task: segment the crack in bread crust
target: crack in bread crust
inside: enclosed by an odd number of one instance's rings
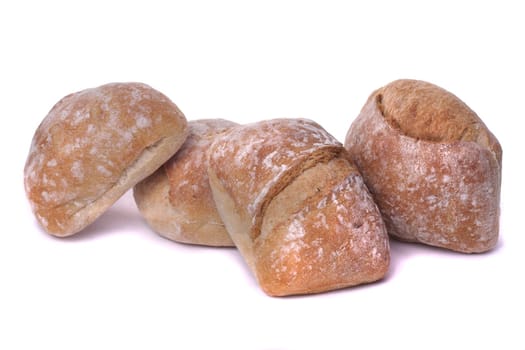
[[[379,212],[350,157],[339,142],[318,125],[307,120],[272,120],[232,129],[213,143],[209,155],[209,180],[217,207],[231,237],[262,288],[267,294],[275,296],[313,293],[375,281],[383,277],[388,269],[389,261],[389,249],[387,232]]]
[[[468,253],[486,251],[494,247],[498,239],[499,223],[499,207],[501,183],[501,147],[495,137],[469,108],[455,96],[431,84],[417,81],[397,81],[373,92],[350,127],[345,139],[345,147],[351,155],[381,211],[390,234],[404,240],[415,241]]]
[[[253,240],[257,239],[261,233],[261,229],[262,221],[265,215],[267,207],[275,197],[279,195],[280,192],[288,186],[304,172],[320,163],[327,163],[331,160],[339,156],[342,150],[342,147],[328,147],[317,150],[307,158],[297,162],[278,178],[275,184],[266,194],[261,203],[259,211],[255,213],[255,220],[250,235]]]

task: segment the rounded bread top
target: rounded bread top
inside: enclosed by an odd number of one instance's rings
[[[40,124],[34,135],[24,170],[24,179],[26,191],[34,212],[42,225],[50,232],[64,232],[68,218],[102,196],[124,176],[127,169],[136,162],[140,155],[148,148],[177,133],[184,134],[186,129],[186,119],[177,106],[161,93],[144,84],[138,83],[112,83],[68,95],[58,102]]]
[[[209,157],[209,168],[215,173],[238,206],[247,212],[252,219],[254,238],[258,235],[261,216],[268,201],[303,170],[326,158],[330,159],[343,150],[342,145],[331,135],[318,124],[308,119],[274,119],[233,127],[217,137],[210,148]]]
[[[460,141],[474,142],[485,148],[490,148],[501,162],[501,148],[497,140],[491,133],[477,114],[455,95],[440,87],[424,81],[404,79],[394,81],[381,88],[374,93],[377,105],[389,125],[409,137],[430,142],[445,143]]]
[[[190,218],[198,213],[216,213],[215,207],[212,196],[207,173],[207,152],[215,137],[228,129],[237,125],[236,123],[222,119],[204,119],[200,120],[193,120],[188,123],[189,134],[185,142],[174,156],[165,163],[164,167],[170,184],[169,195],[170,204],[182,210],[186,217]],[[216,215],[216,221],[220,223],[220,218]]]

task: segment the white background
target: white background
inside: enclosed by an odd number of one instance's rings
[[[525,61],[525,13],[519,1],[441,1],[433,3],[418,1],[368,1],[358,6],[348,1],[188,1],[184,2],[134,1],[6,1],[0,3],[0,86],[2,186],[0,245],[0,349],[337,349],[341,348],[486,349],[525,349],[524,239],[522,212],[524,191],[522,182]],[[169,95],[189,119],[224,118],[242,123],[276,117],[304,117],[316,120],[341,141],[370,92],[398,77],[428,80],[456,94],[477,112],[501,142],[504,150],[501,227],[501,239],[496,249],[487,254],[465,255],[419,245],[391,242],[392,266],[384,282],[308,297],[270,298],[260,290],[236,250],[195,247],[170,242],[154,234],[140,217],[129,193],[87,230],[67,239],[52,238],[39,228],[32,215],[23,190],[23,169],[33,132],[55,102],[68,93],[114,81],[142,81]]]

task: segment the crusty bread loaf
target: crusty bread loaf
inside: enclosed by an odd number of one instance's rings
[[[42,227],[49,233],[58,236],[68,236],[78,232],[91,223],[123,194],[139,181],[153,172],[175,153],[185,140],[187,132],[186,119],[174,103],[161,93],[144,84],[136,83],[113,83],[67,95],[54,106],[35,132],[24,170],[25,189],[34,213]]]
[[[342,145],[317,124],[306,119],[276,119],[232,128],[219,136],[210,147],[208,172],[213,195],[220,215],[230,235],[265,292],[270,295],[277,296],[320,292],[375,281],[382,278],[387,271],[389,263],[389,246],[387,233],[379,212],[364,184],[360,175],[349,159]]]
[[[207,173],[207,152],[210,144],[217,135],[237,124],[223,119],[192,120],[188,123],[189,129],[188,138],[177,153],[153,174],[137,184],[134,188],[134,197],[140,211],[150,226],[162,236],[172,240],[185,243],[214,246],[234,246],[217,211],[212,196]]]
[[[345,146],[356,164],[381,211],[390,234],[402,240],[415,241],[466,253],[487,251],[495,246],[498,238],[502,151],[498,141],[474,112],[456,96],[445,90],[427,82],[411,80],[399,80],[391,83],[373,93],[348,131],[345,142]]]

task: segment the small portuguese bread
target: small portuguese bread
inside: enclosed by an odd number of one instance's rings
[[[372,199],[359,173],[350,160],[343,146],[315,122],[304,119],[275,119],[231,128],[217,137],[210,147],[208,173],[214,199],[219,213],[231,237],[262,288],[268,295],[279,296],[321,292],[379,280],[386,274],[389,263],[389,245],[387,233],[379,211]]]
[[[186,243],[213,246],[234,246],[218,213],[213,200],[207,174],[207,152],[210,145],[216,136],[233,126],[238,124],[222,119],[190,120],[188,138],[177,153],[153,174],[140,182],[134,188],[134,197],[138,208],[150,226],[163,237],[179,242]]]
[[[38,222],[48,233],[58,236],[67,236],[77,233],[91,223],[129,189],[139,181],[152,173],[174,154],[183,143],[187,134],[187,123],[184,116],[174,103],[161,93],[146,85],[138,83],[113,83],[67,95],[54,106],[35,132],[24,170],[24,181],[26,193]]]
[[[469,107],[453,94],[437,86],[426,82],[413,80],[397,80],[379,89],[372,94],[351,126],[346,136],[345,145],[363,177],[383,215],[389,234],[402,240],[420,242],[465,253],[484,252],[494,247],[498,241],[502,153],[499,142],[482,121]]]

